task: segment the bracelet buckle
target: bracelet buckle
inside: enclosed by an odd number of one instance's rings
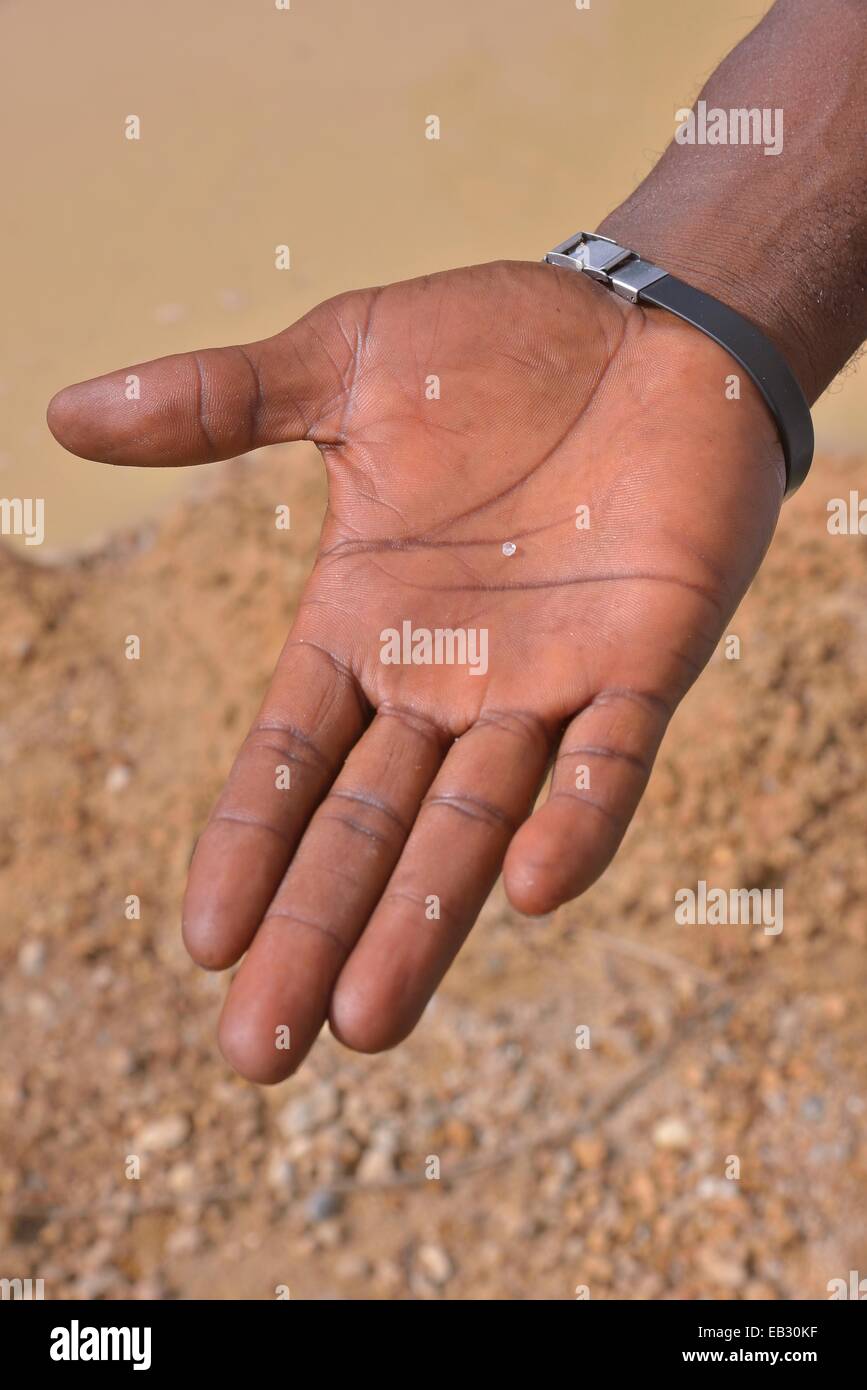
[[[643,260],[632,250],[622,247],[611,239],[593,233],[579,232],[553,249],[543,258],[547,263],[582,272],[631,302],[637,302],[640,292],[664,276],[667,272]]]

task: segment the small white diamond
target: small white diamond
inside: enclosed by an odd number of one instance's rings
[[[502,546],[502,553],[507,557],[515,554],[517,549],[516,543],[510,542],[505,542]]]

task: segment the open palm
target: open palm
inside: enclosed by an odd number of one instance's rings
[[[195,851],[184,909],[184,939],[197,962],[224,969],[246,953],[222,1011],[221,1044],[229,1062],[251,1079],[276,1082],[298,1066],[329,1015],[333,1032],[351,1047],[377,1051],[406,1037],[461,945],[505,861],[505,889],[519,911],[542,913],[583,891],[609,863],[635,810],[671,712],[709,657],[767,548],[783,493],[782,460],[773,423],[748,380],[730,387],[735,365],[722,349],[671,316],[627,304],[574,273],[526,263],[496,263],[342,296],[320,305],[291,329],[259,344],[176,356],[70,387],[53,399],[48,423],[67,449],[111,463],[168,465],[212,461],[270,443],[306,438],[319,444],[328,469],[329,503],[317,560],[263,705]],[[554,769],[547,801],[530,815],[549,766]],[[129,372],[140,377],[139,399],[126,399]]]

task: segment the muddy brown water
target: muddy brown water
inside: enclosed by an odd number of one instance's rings
[[[579,226],[594,226],[647,171],[673,134],[675,109],[689,102],[716,63],[768,6],[709,6],[706,0],[596,0],[580,12],[570,0],[435,0],[292,0],[288,11],[267,0],[149,0],[148,6],[86,0],[69,7],[8,0],[0,8],[0,120],[4,150],[4,321],[0,358],[0,495],[45,498],[45,544],[25,549],[30,560],[95,545],[108,534],[153,514],[191,485],[192,471],[116,470],[72,459],[53,441],[44,424],[44,405],[59,385],[162,353],[265,336],[340,289],[503,256],[535,258]],[[864,370],[840,380],[816,410],[820,448],[854,450],[863,443],[867,420]],[[435,113],[441,120],[441,140],[425,139],[425,119]],[[290,246],[291,270],[275,269],[274,247]],[[125,139],[124,122],[132,114],[142,122],[139,141]]]

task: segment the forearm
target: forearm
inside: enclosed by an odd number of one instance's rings
[[[867,172],[864,167],[867,127],[867,0],[778,0],[767,16],[717,69],[701,93],[709,120],[694,132],[709,135],[711,111],[768,110],[766,130],[781,149],[766,155],[764,143],[672,143],[648,177],[600,226],[599,231],[730,305],[763,329],[785,355],[810,401],[816,398],[867,336]],[[729,137],[744,124],[728,121]]]

